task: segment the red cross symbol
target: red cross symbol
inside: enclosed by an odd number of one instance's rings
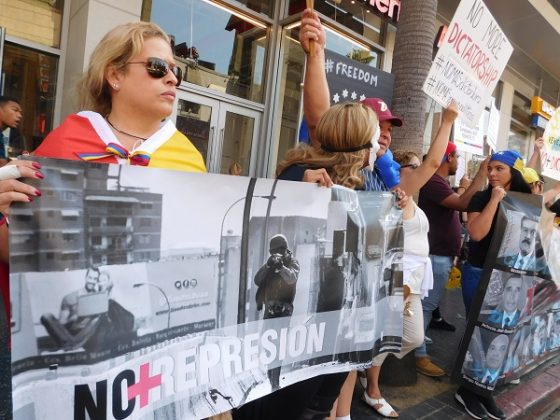
[[[149,366],[149,362],[140,366],[140,377],[138,383],[132,385],[128,387],[128,399],[130,400],[140,396],[140,407],[142,408],[148,404],[149,396],[149,391],[154,388],[161,386],[161,374],[156,375],[150,377]]]

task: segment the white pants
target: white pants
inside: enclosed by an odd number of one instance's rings
[[[410,294],[407,301],[411,303],[409,307],[413,314],[414,315],[403,315],[403,328],[402,347],[400,352],[394,355],[400,359],[423,343],[424,339],[424,326],[423,313],[421,301],[421,296],[418,294]],[[373,358],[373,366],[381,366],[389,353],[385,352],[380,354]]]

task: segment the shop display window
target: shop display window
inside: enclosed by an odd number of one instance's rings
[[[23,151],[33,151],[53,128],[53,122],[59,57],[7,42],[4,49],[3,72],[4,80],[3,95],[16,97],[20,100],[23,111],[23,119],[19,129],[10,129],[8,153],[12,157],[18,156]]]

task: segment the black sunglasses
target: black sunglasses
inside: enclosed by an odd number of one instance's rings
[[[409,167],[413,169],[413,170],[418,168],[420,166],[417,164],[406,164],[408,165],[403,165],[402,164],[401,169]]]
[[[150,76],[157,79],[163,78],[168,72],[170,69],[177,80],[176,86],[180,86],[182,79],[182,69],[177,66],[170,66],[168,62],[160,58],[154,57],[150,57],[145,61],[129,62],[124,65],[133,64],[141,64],[145,65],[147,71]]]

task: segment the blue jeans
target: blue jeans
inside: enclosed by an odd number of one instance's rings
[[[429,291],[429,295],[422,299],[422,303],[424,322],[424,331],[426,332],[432,316],[432,311],[436,309],[439,305],[452,267],[452,257],[444,256],[430,255],[432,265],[434,282],[433,289]],[[421,343],[423,344],[415,350],[415,357],[427,357],[427,351],[425,343]]]
[[[466,262],[462,268],[461,283],[463,299],[467,316],[474,297],[476,293],[483,269],[478,267],[473,266]]]

